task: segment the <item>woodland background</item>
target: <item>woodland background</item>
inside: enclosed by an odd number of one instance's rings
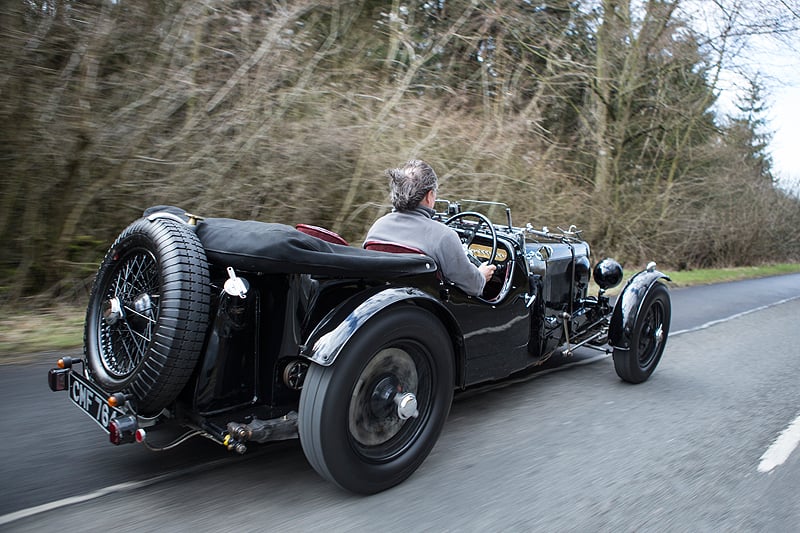
[[[150,204],[174,204],[201,215],[324,225],[358,244],[371,222],[389,208],[383,170],[416,156],[428,160],[440,175],[440,198],[480,198],[510,204],[517,225],[579,226],[593,247],[594,259],[611,254],[631,266],[655,259],[666,268],[750,265],[800,259],[800,199],[777,188],[767,148],[762,87],[757,72],[742,70],[749,81],[734,113],[723,115],[716,106],[722,69],[736,69],[752,35],[797,36],[799,7],[790,1],[721,0],[688,3],[675,0],[425,0],[259,1],[237,0],[21,0],[3,2],[0,8],[0,306],[36,297],[83,299],[101,257],[115,236]],[[698,31],[698,17],[707,17],[703,32]]]

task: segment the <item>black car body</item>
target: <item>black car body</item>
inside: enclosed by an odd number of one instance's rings
[[[619,377],[633,383],[645,381],[656,367],[665,346],[670,320],[670,302],[663,275],[651,265],[631,278],[613,305],[604,292],[622,280],[620,264],[606,258],[591,269],[589,246],[575,229],[555,232],[513,226],[508,208],[503,223],[494,223],[477,211],[462,211],[460,203],[448,203],[437,219],[455,229],[474,262],[489,260],[498,267],[481,297],[469,296],[442,277],[430,256],[392,243],[370,243],[367,249],[346,245],[339,236],[320,228],[227,219],[203,219],[166,205],[152,208],[120,234],[100,266],[87,311],[83,359],[63,358],[48,376],[51,390],[68,390],[72,400],[107,430],[113,443],[140,441],[153,449],[165,449],[200,434],[242,454],[250,443],[299,437],[310,464],[325,478],[349,490],[368,494],[389,488],[410,476],[430,452],[442,429],[455,390],[502,379],[544,363],[557,351],[568,356],[580,345],[611,352]],[[600,288],[597,296],[588,295],[591,276]]]

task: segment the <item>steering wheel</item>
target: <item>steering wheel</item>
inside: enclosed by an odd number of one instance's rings
[[[493,223],[484,215],[478,212],[466,211],[457,214],[451,217],[444,222],[446,226],[453,226],[457,222],[469,217],[478,219],[478,223],[473,227],[468,229],[464,235],[459,233],[460,238],[470,261],[478,266],[482,263],[478,258],[473,255],[469,248],[473,241],[479,229],[484,225],[488,227],[491,234],[492,244],[491,252],[487,262],[491,264],[496,259],[498,242],[496,233]],[[466,230],[462,225],[459,229]]]

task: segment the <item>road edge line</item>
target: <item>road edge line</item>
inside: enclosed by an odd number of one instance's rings
[[[196,472],[215,468],[223,463],[231,461],[231,457],[225,457],[211,462],[193,466],[180,470],[163,474],[143,480],[126,482],[108,486],[84,494],[73,496],[8,513],[0,516],[0,527],[7,524],[42,513],[52,511],[64,507],[93,500],[114,493],[127,492]]]
[[[756,312],[761,311],[799,299],[800,299],[800,295],[799,295],[761,306],[719,319],[707,322],[698,326],[669,333],[669,337],[677,336],[682,334],[694,332],[709,328],[716,325],[748,315]]]

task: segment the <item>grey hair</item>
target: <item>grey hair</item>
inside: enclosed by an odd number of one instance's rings
[[[438,189],[438,179],[432,167],[424,161],[415,159],[407,162],[399,168],[385,170],[385,174],[390,182],[390,200],[395,209],[399,211],[411,210],[417,207],[429,191]]]

